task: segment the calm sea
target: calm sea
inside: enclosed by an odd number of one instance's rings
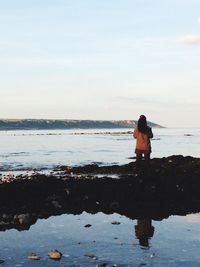
[[[116,134],[120,129],[113,129],[111,134],[103,134],[109,130],[72,130],[30,131],[0,131],[0,171],[5,171],[33,169],[51,169],[59,165],[80,165],[96,162],[105,164],[116,163],[121,164],[131,162],[129,158],[134,156],[135,141],[133,140],[132,135],[124,135]],[[160,157],[178,154],[200,157],[199,142],[200,144],[200,129],[154,129],[154,138],[152,141],[152,146],[153,150],[152,157]],[[130,129],[123,129],[122,132],[130,131]],[[77,134],[79,133],[86,133],[84,134]]]
[[[85,213],[78,215],[64,214],[60,216],[54,216],[47,219],[41,219],[27,231],[8,230],[0,233],[0,259],[6,260],[4,266],[29,267],[43,266],[54,267],[94,267],[104,263],[111,267],[115,265],[123,267],[148,266],[193,267],[200,266],[200,214],[192,214],[185,216],[174,216],[158,221],[147,222],[150,226],[149,240],[140,240],[136,230],[140,222],[117,214],[106,215],[102,213],[91,214]],[[94,134],[98,130],[60,131],[18,131],[0,132],[0,165],[1,171],[8,171],[40,169],[51,169],[58,165],[73,165],[97,162],[105,164],[116,163],[122,164],[130,161],[130,157],[134,156],[134,141],[131,135],[122,135],[114,133],[120,131],[116,128],[111,135],[105,134],[106,130],[100,130],[101,134]],[[178,154],[200,157],[200,129],[154,129],[154,138],[152,142],[153,152],[151,157],[160,157]],[[57,262],[48,259],[47,252],[53,249],[59,249],[63,254],[61,261]],[[32,251],[41,256],[41,261],[33,262],[26,258]],[[99,258],[95,260],[84,255],[90,253],[94,254]],[[119,221],[120,225],[112,225],[111,221]],[[89,133],[82,135],[73,135],[80,132]],[[85,224],[91,224],[91,228],[84,228]]]

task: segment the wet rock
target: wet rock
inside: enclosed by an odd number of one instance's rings
[[[0,229],[2,229],[7,228],[5,227],[10,225],[10,222],[8,222],[0,221]]]
[[[106,262],[102,262],[104,263],[99,264],[99,267],[104,267],[108,266],[108,263]]]
[[[117,221],[112,221],[111,224],[116,225],[120,225],[121,223]]]
[[[119,208],[119,202],[112,202],[110,205],[110,209],[114,211],[117,211]]]
[[[58,201],[54,200],[51,202],[53,206],[57,209],[62,209],[62,205],[60,205]]]
[[[31,221],[30,216],[27,212],[26,214],[22,214],[16,215],[14,217],[15,222],[17,222],[21,225],[26,225],[30,224]]]
[[[28,259],[33,260],[40,260],[41,258],[41,257],[34,253],[30,253],[32,254],[28,255]]]
[[[57,250],[53,250],[49,252],[48,255],[50,259],[55,260],[60,260],[62,256],[62,253]]]
[[[11,214],[5,214],[5,212],[2,216],[3,221],[6,222],[11,221],[13,217],[12,216]]]
[[[99,258],[94,254],[90,253],[86,253],[86,254],[83,255],[87,257],[88,257],[94,260],[97,260]]]
[[[70,194],[70,192],[66,187],[65,191],[68,197]]]
[[[8,178],[0,181],[0,201],[1,205],[0,218],[0,230],[15,228],[21,231],[35,222],[39,218],[47,218],[53,215],[57,215],[65,213],[80,214],[84,211],[94,214],[98,212],[102,212],[109,214],[116,212],[133,219],[139,216],[156,218],[165,218],[171,215],[199,212],[200,208],[200,196],[199,192],[200,184],[200,158],[184,157],[179,155],[163,158],[155,158],[150,161],[149,170],[145,170],[137,176],[134,176],[135,162],[130,162],[129,164],[104,166],[94,165],[71,167],[74,177],[70,179],[69,174],[63,173],[62,174],[54,173],[50,175],[46,175],[35,173],[29,177],[25,176],[19,175],[17,179],[9,175]],[[81,179],[76,179],[76,175],[82,177]],[[116,179],[110,177],[115,175]]]
[[[92,226],[93,225],[89,224],[87,224],[83,227],[88,228]]]

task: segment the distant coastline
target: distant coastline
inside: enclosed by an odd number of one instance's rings
[[[64,120],[32,119],[0,119],[0,131],[19,130],[53,130],[70,129],[109,129],[120,128],[118,129],[128,128],[132,129],[137,124],[137,120],[76,120],[68,119]],[[162,126],[152,122],[148,122],[148,126],[155,128],[165,128]]]

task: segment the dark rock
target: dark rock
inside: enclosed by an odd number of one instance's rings
[[[25,225],[30,224],[31,221],[30,216],[27,212],[26,214],[22,214],[16,215],[14,216],[14,220],[15,222],[20,224],[21,225]]]
[[[99,258],[94,254],[90,253],[86,253],[86,254],[83,255],[90,258],[92,258],[93,260],[97,260]]]
[[[108,263],[104,262],[105,263],[102,263],[98,266],[103,267],[109,266],[108,265]]]
[[[119,202],[112,202],[109,207],[111,209],[109,210],[117,211],[119,208]]]
[[[87,224],[83,227],[88,228],[92,226],[93,225],[89,224]]]
[[[62,207],[59,203],[58,201],[54,200],[51,202],[53,206],[57,209],[61,209]]]
[[[64,173],[60,176],[51,174],[52,175],[34,174],[31,176],[20,176],[17,178],[11,178],[0,181],[0,230],[4,230],[14,228],[21,230],[27,229],[39,218],[47,218],[53,215],[57,215],[65,213],[80,214],[84,211],[91,213],[103,212],[109,214],[115,212],[133,219],[144,217],[160,220],[173,214],[178,215],[184,215],[188,213],[200,211],[200,158],[186,157],[179,155],[159,159],[157,158],[151,160],[148,170],[142,165],[141,173],[137,176],[134,176],[135,163],[133,162],[121,166],[117,165],[104,166],[92,165],[73,167],[69,168],[73,175],[72,177]],[[118,179],[109,178],[109,176],[115,175]]]
[[[122,224],[120,222],[116,221],[112,221],[111,224],[116,225]]]

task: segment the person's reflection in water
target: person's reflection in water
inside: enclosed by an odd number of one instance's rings
[[[148,218],[144,218],[146,219],[141,219],[137,220],[137,225],[135,225],[135,230],[136,238],[139,239],[139,244],[144,247],[149,247],[149,240],[152,236],[153,238],[154,230],[154,226],[152,226],[152,220]]]

